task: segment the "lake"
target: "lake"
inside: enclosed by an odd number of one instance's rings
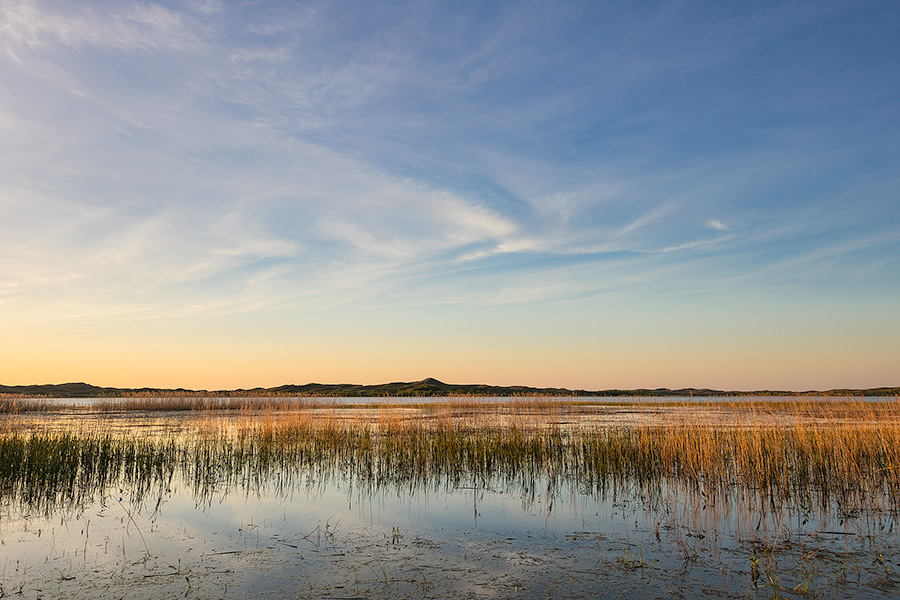
[[[88,406],[67,406],[7,415],[0,446],[3,468],[0,491],[0,582],[3,594],[27,598],[470,598],[821,597],[894,598],[900,591],[900,560],[896,458],[900,411],[895,400],[879,402],[722,399],[713,403],[599,401],[567,402],[527,399],[484,401],[421,399],[383,408],[363,403],[296,408],[285,405],[227,410],[93,410]]]

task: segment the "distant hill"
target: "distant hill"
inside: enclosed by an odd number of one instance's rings
[[[670,389],[666,388],[617,390],[592,390],[557,388],[540,388],[524,386],[496,386],[481,384],[448,384],[432,378],[414,382],[397,382],[373,385],[311,383],[300,385],[284,385],[276,387],[228,390],[200,390],[157,388],[126,388],[100,387],[81,382],[75,383],[14,386],[0,385],[0,394],[9,395],[74,398],[83,397],[174,396],[299,396],[326,397],[394,397],[427,396],[599,396],[605,397],[628,396],[656,396],[661,397],[684,396],[806,396],[810,395],[831,396],[900,396],[900,387],[861,389],[837,389],[821,391],[732,391],[691,388]]]

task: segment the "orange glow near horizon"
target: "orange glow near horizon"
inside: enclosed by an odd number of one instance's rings
[[[0,349],[0,385],[22,385],[84,381],[98,386],[206,389],[236,389],[316,382],[367,384],[419,380],[429,377],[460,384],[521,385],[595,390],[614,389],[702,387],[729,390],[785,389],[794,391],[895,386],[890,340],[871,339],[847,353],[847,344],[839,346],[798,339],[774,344],[765,339],[749,340],[742,345],[701,337],[693,341],[671,336],[647,343],[623,338],[597,342],[589,336],[561,340],[521,334],[516,340],[512,332],[471,341],[447,332],[445,339],[419,339],[415,332],[399,332],[392,338],[379,339],[377,332],[352,339],[336,335],[304,340],[290,336],[268,336],[265,331],[230,342],[221,335],[199,336],[197,332],[179,337],[163,329],[158,336],[149,335],[153,327],[142,328],[143,333],[85,339],[72,335],[60,339],[33,337]]]

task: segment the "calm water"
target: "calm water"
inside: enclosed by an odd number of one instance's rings
[[[200,499],[177,477],[161,495],[135,504],[127,490],[109,490],[82,506],[34,515],[6,506],[1,523],[3,589],[24,598],[54,597],[341,598],[445,597],[451,593],[462,598],[656,597],[671,593],[694,597],[772,597],[775,587],[817,589],[816,597],[896,597],[898,544],[894,520],[857,518],[819,521],[771,515],[767,518],[738,506],[699,507],[679,502],[677,490],[653,509],[636,497],[601,498],[569,489],[551,494],[503,490],[492,484],[458,488],[361,491],[346,482],[305,482],[286,491],[268,481],[251,489],[237,486]]]
[[[0,510],[0,580],[3,594],[24,598],[437,598],[633,598],[678,596],[716,598],[824,597],[895,598],[900,592],[900,538],[894,514],[822,514],[794,506],[768,507],[749,491],[714,503],[693,490],[664,486],[650,491],[627,484],[601,492],[564,477],[556,480],[496,477],[486,480],[449,482],[437,478],[367,485],[347,476],[339,464],[289,474],[269,471],[256,478],[226,478],[201,484],[177,473],[140,491],[123,483],[94,491],[87,497],[38,509],[3,495]]]
[[[674,403],[689,402],[706,403],[772,401],[793,401],[840,400],[842,397],[792,396],[669,396],[663,397],[647,396],[541,396],[541,401],[557,402],[614,403]],[[510,397],[448,397],[444,396],[426,397],[413,396],[407,397],[374,398],[370,397],[294,397],[295,400],[314,400],[325,403],[350,406],[375,402],[383,402],[398,405],[428,403],[444,403],[455,400],[463,400],[467,402],[490,403],[508,402]],[[41,400],[51,405],[66,406],[87,406],[110,399],[90,398],[50,398]],[[851,397],[855,401],[875,402],[894,401],[895,397],[875,396],[871,397]],[[259,398],[234,396],[235,400],[253,400]],[[523,397],[522,401],[526,401],[531,397]]]

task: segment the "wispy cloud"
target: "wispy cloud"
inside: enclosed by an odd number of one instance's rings
[[[465,9],[425,4],[400,12],[378,4],[366,12],[325,2],[293,6],[190,2],[186,8],[152,3],[58,5],[12,0],[0,4],[0,109],[2,197],[4,228],[1,297],[20,306],[54,302],[64,291],[73,314],[119,314],[258,310],[262,307],[357,302],[555,302],[673,286],[697,289],[709,281],[761,276],[766,268],[807,269],[806,256],[828,256],[828,244],[814,236],[836,226],[832,215],[851,187],[874,178],[873,199],[897,186],[883,178],[892,165],[849,171],[835,181],[840,166],[887,154],[865,144],[889,144],[865,121],[828,104],[803,113],[822,81],[811,81],[798,91],[784,83],[803,65],[756,57],[777,48],[792,60],[801,60],[789,37],[846,6],[811,13],[796,6],[759,13],[751,28],[741,14],[697,15],[692,5],[607,12],[604,7],[504,6]],[[858,206],[857,219],[878,229],[896,225],[896,211],[885,216],[884,200]],[[801,248],[788,242],[804,235],[811,245]],[[734,83],[731,75],[771,86]],[[854,147],[836,142],[859,138],[867,140]],[[666,269],[679,270],[683,284],[669,277]]]
[[[0,38],[8,55],[19,59],[17,48],[25,47],[31,50],[59,50],[60,46],[78,50],[88,47],[96,47],[114,50],[129,50],[140,49],[169,52],[177,52],[196,43],[197,39],[180,15],[158,4],[152,3],[147,4],[115,5],[109,10],[99,10],[89,6],[68,7],[72,11],[67,13],[43,10],[35,2],[26,0],[20,1],[11,0],[0,6],[3,25],[0,25]]]

